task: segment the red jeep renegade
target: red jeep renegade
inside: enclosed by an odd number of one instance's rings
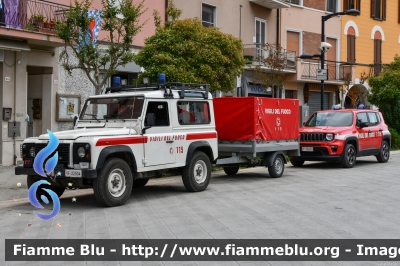
[[[350,168],[354,166],[356,162],[356,157],[374,155],[380,163],[388,162],[390,155],[391,135],[381,113],[379,111],[360,109],[346,109],[344,110],[327,110],[315,112],[312,115],[300,130],[300,156],[290,157],[291,165],[298,166],[304,165],[304,161],[335,161],[340,162],[343,167]]]

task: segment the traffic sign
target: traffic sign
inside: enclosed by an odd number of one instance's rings
[[[327,80],[328,78],[328,73],[327,69],[317,69],[317,80]]]

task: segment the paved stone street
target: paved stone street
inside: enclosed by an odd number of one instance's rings
[[[66,238],[109,239],[170,238],[174,239],[199,238],[239,239],[252,238],[268,239],[275,238],[285,239],[292,238],[308,239],[381,238],[400,239],[400,215],[398,211],[400,199],[400,152],[392,152],[390,161],[386,164],[379,164],[374,157],[359,158],[354,169],[343,169],[339,165],[323,163],[308,163],[299,169],[287,164],[283,178],[275,179],[268,177],[266,168],[241,169],[236,176],[226,176],[222,171],[214,172],[208,189],[200,193],[187,193],[179,177],[151,180],[146,187],[134,190],[130,199],[124,206],[112,208],[103,208],[98,205],[91,190],[68,191],[61,198],[61,210],[58,216],[49,221],[42,221],[33,213],[36,209],[29,203],[27,196],[26,177],[13,175],[14,167],[0,167],[0,265],[210,265],[378,265],[380,263],[350,262],[221,262],[216,263],[204,262],[84,262],[4,262],[5,239],[17,238],[42,238],[49,239]],[[387,264],[383,262],[379,265],[396,265],[395,261]],[[76,202],[72,202],[72,197],[76,197]],[[20,187],[16,183],[23,183]]]

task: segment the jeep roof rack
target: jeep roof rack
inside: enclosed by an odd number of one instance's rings
[[[173,98],[172,90],[177,90],[179,95],[180,95],[180,99],[184,99],[186,97],[201,97],[208,100],[209,84],[190,83],[174,82],[168,82],[170,83],[156,84],[144,84],[132,85],[113,87],[106,88],[106,94],[109,93],[129,91],[134,91],[159,90],[164,89],[164,98]],[[169,90],[169,93],[166,91]]]

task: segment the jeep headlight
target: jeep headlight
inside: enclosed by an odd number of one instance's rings
[[[29,151],[30,152],[30,156],[33,157],[35,157],[35,148],[33,147],[31,147]]]
[[[334,138],[334,134],[330,133],[326,134],[326,140],[328,141],[332,141]]]
[[[85,148],[83,147],[79,147],[77,151],[77,153],[80,158],[84,158],[86,153]]]

